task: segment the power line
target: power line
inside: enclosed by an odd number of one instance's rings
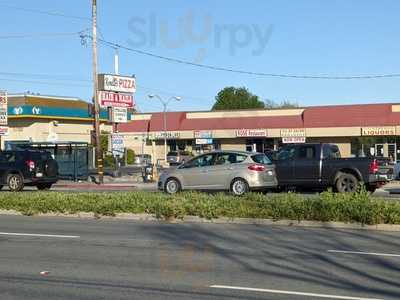
[[[169,62],[191,66],[210,70],[227,72],[248,75],[254,76],[282,78],[305,79],[314,79],[337,80],[373,79],[394,78],[400,77],[400,73],[387,74],[369,75],[343,76],[308,75],[282,74],[274,73],[256,72],[224,67],[196,63],[175,58],[168,57],[132,48],[112,42],[108,41],[103,38],[98,41],[113,48],[123,49],[138,54],[155,58]],[[91,19],[87,17],[78,16],[49,11],[45,11],[2,4],[0,4],[0,7],[5,7],[11,9],[34,13],[80,20],[90,21]],[[77,33],[62,33],[60,34],[39,34],[39,36],[31,35],[9,36],[0,36],[0,39],[25,38],[32,37],[57,36],[66,35],[72,35]],[[93,38],[90,35],[81,35],[81,37]]]
[[[50,82],[38,81],[24,80],[16,79],[0,78],[0,81],[13,82],[18,82],[27,83],[45,85],[61,86],[65,86],[84,87],[90,87],[90,85],[83,85],[68,83],[60,83]]]
[[[38,81],[32,80],[0,78],[0,81],[20,82],[27,83],[50,85],[71,86],[85,87],[89,87],[89,85],[83,85],[67,83],[55,83],[50,81],[63,81],[91,83],[92,80],[80,78],[73,78],[73,75],[63,74],[54,74],[32,73],[6,72],[1,72],[0,70],[0,75],[4,76],[15,77],[30,77],[42,79],[47,81]],[[194,96],[187,95],[171,91],[168,91],[157,88],[149,87],[138,84],[137,87],[140,88],[137,92],[146,95],[146,91],[153,93],[155,92],[169,96],[180,96],[186,99],[199,101],[201,102],[208,101],[208,100]]]
[[[99,42],[109,47],[123,49],[137,54],[159,59],[172,63],[180,64],[206,69],[246,75],[266,77],[284,78],[301,79],[312,79],[335,80],[346,80],[369,79],[400,78],[400,73],[387,74],[369,75],[343,76],[336,76],[314,75],[306,75],[284,74],[274,73],[256,72],[237,69],[196,63],[179,59],[163,56],[148,52],[132,48],[116,43],[108,41],[103,39],[99,39]],[[84,36],[91,39],[92,36],[86,35]]]
[[[77,16],[64,14],[62,13],[49,11],[45,11],[27,8],[22,7],[18,7],[4,4],[0,4],[0,7],[5,7],[11,9],[22,11],[39,14],[52,16],[56,17],[60,17],[72,19],[82,20],[86,21],[90,21],[91,19],[87,17]]]
[[[82,31],[78,32],[60,33],[40,33],[28,34],[4,35],[0,35],[0,39],[16,39],[35,38],[40,38],[55,37],[74,36],[81,34],[82,34]]]
[[[28,73],[8,72],[1,72],[0,70],[0,75],[6,76],[17,77],[34,77],[43,78],[51,80],[64,80],[68,81],[87,82],[92,82],[92,80],[79,78],[72,78],[72,75],[60,74],[48,74]]]
[[[32,73],[6,72],[1,72],[0,70],[0,75],[14,77],[27,77],[40,78],[52,81],[69,81],[82,82],[86,82],[90,83],[92,80],[81,78],[73,78],[73,75],[63,74],[54,74]],[[141,89],[137,91],[146,94],[144,90],[155,93],[154,92],[170,96],[180,96],[186,99],[189,99],[201,101],[209,101],[195,96],[186,95],[181,93],[171,91],[167,91],[162,89],[145,86],[137,83],[137,87]]]

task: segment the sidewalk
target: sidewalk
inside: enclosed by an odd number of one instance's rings
[[[105,179],[104,184],[101,185],[94,182],[84,181],[80,182],[66,181],[60,181],[53,185],[52,190],[61,191],[122,191],[131,191],[138,190],[157,191],[157,182],[147,183],[130,180],[117,180],[111,181]]]

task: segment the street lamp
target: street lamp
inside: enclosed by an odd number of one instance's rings
[[[151,94],[147,96],[151,99],[155,98],[159,100],[162,104],[163,106],[163,113],[164,133],[164,156],[165,164],[167,161],[167,116],[166,111],[167,113],[167,107],[169,103],[173,100],[177,101],[181,101],[182,98],[178,96],[174,96],[170,97],[167,101],[163,100],[159,95],[155,94]]]

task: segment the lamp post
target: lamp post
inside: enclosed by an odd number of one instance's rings
[[[167,113],[167,108],[169,103],[173,100],[180,101],[181,99],[181,97],[177,96],[170,97],[167,101],[163,100],[159,95],[156,95],[152,94],[147,96],[151,99],[155,98],[159,100],[162,104],[163,106],[163,110],[164,136],[164,156],[165,164],[167,161]]]

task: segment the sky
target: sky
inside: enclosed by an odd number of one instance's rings
[[[98,0],[98,10],[99,38],[145,52],[195,63],[259,73],[287,74],[313,76],[344,76],[400,74],[400,20],[398,16],[400,1],[396,0],[249,0],[245,1],[233,0],[168,0]],[[91,0],[0,0],[0,88],[12,93],[32,92],[41,94],[78,97],[90,102],[92,97],[92,68],[91,39],[82,40],[77,32],[90,34]],[[135,97],[139,111],[147,112],[163,110],[157,99],[148,99],[147,94],[157,94],[166,100],[173,96],[182,96],[181,102],[171,101],[168,111],[209,110],[214,105],[216,93],[226,86],[246,87],[263,100],[269,99],[278,102],[286,100],[306,106],[363,103],[400,102],[400,77],[362,80],[340,80],[277,78],[224,72],[175,63],[125,50],[119,49],[121,75],[135,75],[138,87]],[[100,43],[99,48],[99,73],[113,73],[115,49]]]

